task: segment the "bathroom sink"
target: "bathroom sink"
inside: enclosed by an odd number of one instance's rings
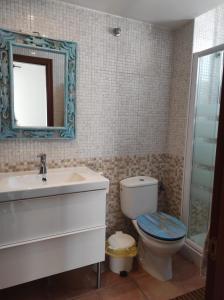
[[[16,189],[27,188],[34,188],[37,186],[57,185],[62,183],[62,184],[85,180],[86,179],[82,176],[76,173],[72,172],[72,170],[71,169],[68,173],[68,170],[56,172],[51,172],[49,173],[45,176],[37,174],[11,174],[13,175],[2,179],[0,183],[4,183],[7,187],[11,189],[16,188]]]
[[[48,169],[46,176],[41,175],[36,172],[38,171],[13,172],[9,173],[0,173],[0,202],[22,199],[33,198],[53,195],[71,193],[87,191],[94,190],[104,189],[109,187],[109,181],[98,173],[93,171],[86,167],[74,167],[72,168],[68,168]]]

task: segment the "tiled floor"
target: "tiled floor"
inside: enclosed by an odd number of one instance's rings
[[[162,282],[155,279],[143,271],[140,267],[136,267],[125,279],[108,271],[102,274],[102,288],[98,290],[95,289],[96,279],[96,275],[91,267],[80,269],[39,280],[1,291],[0,296],[0,300],[112,300],[166,300],[183,294],[203,286],[205,282],[199,277],[199,272],[195,266],[187,261],[177,254],[173,259],[174,273],[173,280],[166,282]]]

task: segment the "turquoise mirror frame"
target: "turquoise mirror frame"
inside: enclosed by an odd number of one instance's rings
[[[75,42],[56,40],[44,37],[14,32],[6,30],[0,29],[0,139],[46,139],[71,139],[75,138],[75,108],[76,76],[77,45]],[[12,47],[14,46],[33,48],[40,50],[57,53],[64,54],[65,58],[65,80],[64,84],[65,88],[64,99],[64,110],[65,114],[64,119],[64,127],[24,128],[16,127],[14,123],[13,96],[13,58]]]

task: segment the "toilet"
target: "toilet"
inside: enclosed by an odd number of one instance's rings
[[[138,176],[125,179],[120,182],[120,190],[121,210],[125,216],[132,220],[132,222],[139,235],[138,250],[138,257],[143,269],[157,279],[164,281],[168,280],[172,278],[172,255],[179,251],[184,244],[186,232],[187,232],[186,226],[178,219],[165,213],[157,211],[158,197],[158,180],[154,178],[146,176]]]

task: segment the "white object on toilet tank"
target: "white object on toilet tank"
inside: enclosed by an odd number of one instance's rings
[[[135,176],[137,177],[132,177],[125,179],[120,182],[121,209],[125,216],[132,219],[136,219],[137,216],[147,213],[157,211],[158,197],[158,180],[154,178],[146,176]]]

